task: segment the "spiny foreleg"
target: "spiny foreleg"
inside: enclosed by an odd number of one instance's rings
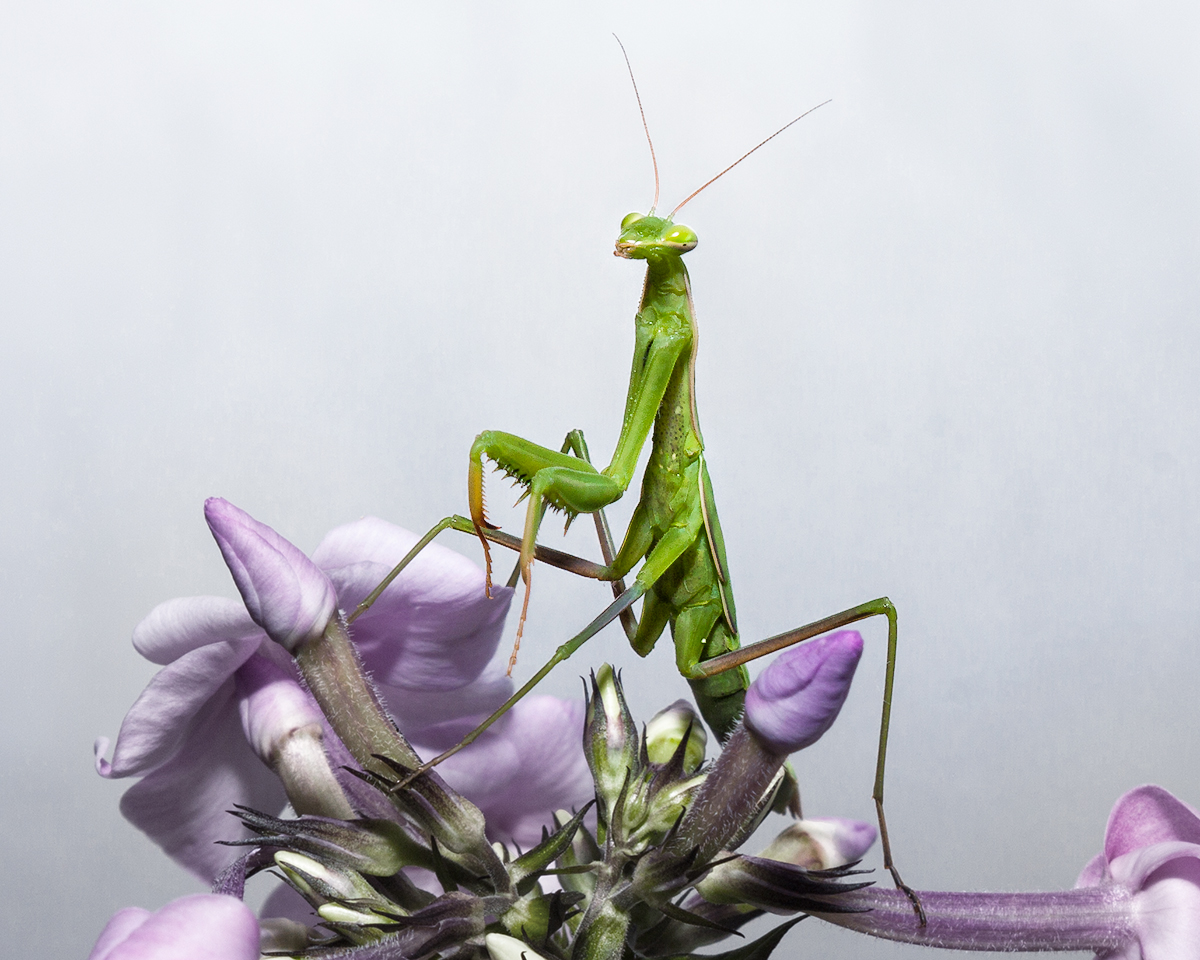
[[[582,513],[593,513],[619,499],[625,490],[620,484],[596,470],[589,462],[573,455],[541,446],[514,435],[495,431],[485,431],[477,437],[471,449],[468,480],[468,494],[472,523],[485,548],[486,580],[490,596],[491,561],[484,531],[496,529],[485,516],[483,489],[483,458],[491,460],[509,476],[527,488],[529,502],[521,544],[520,565],[525,591],[517,635],[509,665],[510,675],[515,663],[528,610],[537,533],[547,506],[572,516]]]

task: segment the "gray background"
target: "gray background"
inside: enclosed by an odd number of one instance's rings
[[[1152,780],[1200,803],[1200,741],[1195,720],[1197,543],[1197,203],[1200,8],[1188,2],[1016,2],[968,3],[611,3],[585,13],[568,4],[6,4],[0,39],[0,275],[3,293],[3,581],[9,609],[4,640],[3,953],[80,958],[117,907],[158,905],[199,887],[119,818],[121,786],[92,773],[91,739],[115,731],[152,671],[127,644],[132,626],[163,598],[233,589],[200,515],[204,497],[222,494],[310,550],[332,526],[370,512],[419,530],[463,506],[467,446],[482,427],[505,428],[551,444],[578,425],[606,461],[620,424],[641,268],[610,256],[619,219],[652,197],[647,152],[614,29],[629,47],[660,156],[665,209],[788,118],[830,96],[834,99],[691,204],[682,218],[702,239],[689,258],[701,328],[698,397],[747,640],[888,593],[903,626],[887,803],[899,861],[912,884],[932,890],[1066,887],[1099,846],[1109,806],[1124,789]],[[809,812],[868,818],[884,632],[871,624],[860,679],[838,726],[799,762]],[[603,604],[607,588],[539,568],[522,673]],[[579,673],[606,657],[622,665],[641,717],[686,691],[665,648],[639,663],[612,630],[546,685],[575,697]],[[896,956],[914,953],[812,923],[790,934],[782,955]],[[595,553],[582,522],[566,545]]]

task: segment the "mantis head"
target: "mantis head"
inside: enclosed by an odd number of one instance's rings
[[[658,259],[668,255],[679,255],[693,249],[699,243],[695,232],[688,227],[674,224],[670,218],[661,218],[652,214],[646,215],[634,212],[629,214],[622,220],[621,229],[613,255],[630,259]]]

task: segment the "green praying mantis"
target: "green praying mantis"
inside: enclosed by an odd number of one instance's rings
[[[659,176],[643,109],[642,115],[655,173],[655,198],[648,214],[630,213],[622,221],[614,255],[647,263],[644,289],[635,321],[635,346],[621,432],[610,464],[600,471],[592,463],[582,431],[571,431],[558,451],[500,431],[482,431],[470,449],[468,480],[469,517],[450,516],[435,525],[349,617],[350,623],[366,610],[422,549],[446,528],[476,534],[484,548],[488,596],[492,587],[490,541],[520,552],[509,586],[524,581],[524,597],[509,670],[514,667],[530,600],[535,559],[586,577],[611,582],[615,600],[576,635],[558,647],[553,656],[491,716],[456,745],[424,764],[418,772],[430,769],[470,744],[602,628],[619,619],[635,652],[646,657],[669,625],[672,633],[678,671],[688,680],[703,718],[723,742],[740,719],[749,679],[744,665],[751,660],[876,615],[888,619],[888,642],[882,713],[873,792],[885,865],[898,887],[909,896],[922,925],[925,917],[917,895],[903,883],[893,862],[883,806],[884,776],[897,643],[897,614],[889,598],[879,598],[745,647],[741,646],[725,546],[707,466],[696,403],[695,376],[697,329],[684,256],[699,243],[692,229],[674,222],[675,214],[704,189],[817,107],[813,107],[775,132],[684,199],[665,217],[657,216]],[[528,504],[521,538],[503,533],[487,520],[482,469],[488,459],[524,487]],[[537,544],[537,536],[547,508],[566,514],[568,524],[581,513],[594,516],[604,563],[599,564]],[[640,495],[619,548],[615,548],[603,510],[626,493],[648,438],[651,446]],[[630,607],[643,599],[640,620]],[[628,587],[623,581],[642,562]]]

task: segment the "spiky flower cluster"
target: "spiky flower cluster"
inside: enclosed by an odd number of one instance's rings
[[[592,680],[585,732],[586,751],[596,784],[596,800],[573,814],[559,812],[555,830],[545,830],[540,844],[524,852],[488,842],[479,810],[431,771],[417,773],[394,759],[376,756],[391,773],[361,773],[393,809],[392,817],[344,821],[312,816],[287,821],[243,808],[237,815],[256,835],[239,843],[254,848],[221,876],[216,890],[240,895],[246,876],[274,867],[314,909],[324,929],[279,928],[275,945],[308,956],[341,956],[377,960],[437,955],[459,957],[504,953],[508,937],[545,958],[606,958],[623,956],[628,944],[643,957],[676,956],[724,938],[768,906],[775,910],[840,913],[840,896],[868,884],[844,882],[847,868],[815,870],[775,860],[771,903],[755,904],[756,888],[767,889],[749,858],[739,874],[720,870],[765,814],[782,780],[782,757],[773,754],[754,781],[724,782],[744,770],[736,745],[712,764],[703,764],[704,736],[689,706],[673,704],[639,733],[617,678],[606,664]],[[746,793],[743,817],[718,816],[702,795],[728,796],[736,790]],[[779,937],[768,936],[749,956],[767,956]],[[709,877],[711,901],[694,889]]]

